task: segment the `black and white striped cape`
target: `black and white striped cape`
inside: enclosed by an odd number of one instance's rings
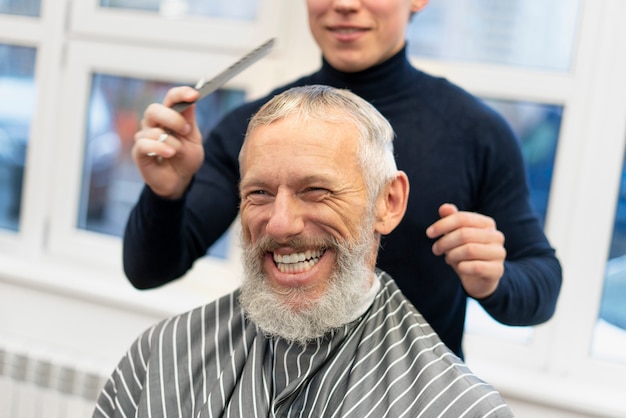
[[[369,310],[357,320],[336,331],[305,346],[274,338],[268,338],[246,319],[237,301],[237,292],[184,314],[167,319],[143,333],[131,347],[106,384],[96,404],[93,417],[285,417],[302,418],[335,417],[375,418],[388,417],[512,417],[512,413],[497,391],[474,375],[463,362],[448,350],[428,324],[404,296],[390,277],[380,271],[381,286]]]

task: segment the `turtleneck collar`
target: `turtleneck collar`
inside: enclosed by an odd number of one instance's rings
[[[367,100],[372,101],[382,97],[387,97],[395,93],[405,90],[410,77],[414,76],[415,69],[411,65],[406,56],[406,43],[405,46],[396,54],[384,62],[362,71],[351,73],[343,72],[333,68],[323,57],[321,70],[314,76],[316,83],[329,85],[335,87],[348,89]]]

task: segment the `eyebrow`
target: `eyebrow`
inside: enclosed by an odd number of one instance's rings
[[[269,187],[268,183],[264,181],[258,180],[253,180],[255,179],[251,180],[241,180],[239,183],[239,192],[241,193],[244,188],[256,188],[265,189]]]
[[[322,183],[325,185],[327,185],[333,181],[328,176],[324,176],[319,174],[310,174],[298,179],[295,182],[295,184],[300,185],[315,183]],[[239,184],[239,189],[240,193],[244,188],[259,188],[264,189],[272,187],[271,183],[263,180],[257,179],[248,179],[244,180],[242,179]]]

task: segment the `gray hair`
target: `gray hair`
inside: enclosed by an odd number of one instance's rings
[[[286,117],[294,115],[299,118],[309,118],[338,123],[352,122],[359,131],[358,159],[366,182],[368,194],[371,199],[375,199],[384,188],[394,177],[397,172],[397,168],[393,154],[393,146],[394,132],[389,122],[369,103],[350,91],[321,85],[311,85],[300,87],[294,87],[274,97],[259,109],[250,121],[246,135],[246,139],[251,131],[257,127],[267,125]]]

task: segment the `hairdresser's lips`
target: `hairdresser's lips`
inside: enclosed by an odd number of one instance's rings
[[[325,285],[332,271],[334,264],[334,252],[328,249],[311,249],[304,251],[294,251],[288,248],[282,248],[272,253],[267,253],[264,260],[264,264],[266,272],[272,283],[278,287],[298,287],[303,286],[316,288],[320,285]]]
[[[347,43],[356,41],[369,32],[368,28],[356,26],[348,25],[333,25],[331,26],[326,26],[326,31],[330,34],[332,38],[339,42],[343,43]]]

